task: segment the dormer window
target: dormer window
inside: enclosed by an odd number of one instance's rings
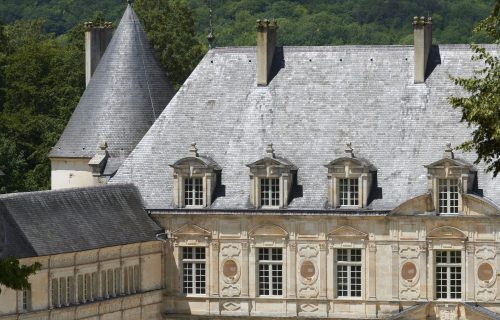
[[[247,165],[250,169],[250,177],[251,183],[250,196],[250,200],[253,206],[257,208],[286,208],[289,201],[289,197],[292,187],[292,183],[297,169],[292,163],[285,159],[275,155],[272,144],[269,144],[266,149],[266,153],[265,157],[253,163]]]
[[[428,187],[431,193],[436,212],[440,214],[457,214],[463,211],[462,204],[462,195],[471,192],[475,177],[475,170],[472,165],[463,160],[455,158],[450,144],[447,145],[442,159],[424,167],[428,168]]]
[[[184,206],[203,206],[203,178],[196,178],[193,177],[189,178],[184,178]]]
[[[329,181],[328,188],[328,205],[332,208],[344,208],[348,209],[355,208],[364,208],[368,205],[369,193],[371,189],[372,180],[376,170],[369,162],[363,159],[355,157],[352,146],[349,142],[345,151],[346,156],[333,160],[325,166],[328,170],[328,177]]]
[[[178,207],[195,208],[209,207],[213,200],[215,189],[217,182],[217,176],[221,169],[213,160],[208,157],[199,155],[198,150],[195,143],[192,143],[187,157],[179,160],[171,166],[174,170],[174,193],[174,202]]]
[[[439,209],[439,213],[450,213],[454,214],[458,213],[458,200],[459,196],[458,179],[438,179],[438,183],[439,193],[438,197]]]

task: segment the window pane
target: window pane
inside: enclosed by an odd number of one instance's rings
[[[183,294],[206,294],[206,260],[205,262],[206,254],[206,247],[182,247],[182,256],[183,264],[182,262],[183,282]]]
[[[283,275],[282,268],[283,252],[283,248],[258,248],[258,253],[259,263],[258,267],[259,273],[259,295],[268,295],[277,296],[283,294],[283,286],[282,282]]]
[[[361,283],[361,262],[362,254],[361,249],[337,249],[336,253],[337,259],[337,267],[336,271],[337,281],[337,296],[341,297],[343,296],[360,297],[362,288]]]
[[[458,195],[459,191],[458,184],[458,179],[438,179],[439,205],[439,213],[458,213]]]
[[[461,264],[461,251],[436,251],[436,266],[435,270],[436,274],[436,299],[461,299],[461,283],[462,279],[461,272],[462,269]]]
[[[203,178],[184,178],[184,202],[185,206],[189,206],[194,205],[199,206],[203,205]]]
[[[339,179],[339,202],[341,206],[359,206],[359,201],[358,199],[359,195],[359,190],[358,179],[347,179]]]

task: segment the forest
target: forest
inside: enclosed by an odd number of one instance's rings
[[[255,44],[255,20],[261,18],[276,18],[280,28],[279,44],[285,45],[397,44],[412,44],[412,16],[430,15],[433,19],[433,43],[481,43],[489,41],[485,34],[472,32],[475,25],[490,14],[495,2],[491,0],[292,0],[284,1],[248,0],[135,0],[133,5],[141,19],[151,42],[170,79],[178,89],[206,51],[210,1],[213,9],[213,22],[217,46],[242,46]],[[98,1],[80,0],[3,0],[0,4],[0,168],[5,174],[0,180],[0,193],[50,189],[50,163],[47,157],[49,150],[56,142],[84,90],[84,70],[83,21],[98,23],[107,20],[117,25],[126,5],[125,0],[102,0]]]

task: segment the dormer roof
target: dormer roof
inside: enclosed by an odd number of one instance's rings
[[[129,4],[115,33],[60,139],[50,153],[49,158],[93,158],[99,150],[99,142],[106,141],[108,146],[107,151],[117,169],[117,160],[121,163],[134,148],[157,118],[174,95],[174,90],[163,69],[155,57],[142,26],[131,5]]]

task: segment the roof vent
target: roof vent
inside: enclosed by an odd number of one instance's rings
[[[425,81],[427,65],[430,50],[432,43],[432,18],[430,17],[426,18],[422,16],[421,18],[415,16],[413,20],[414,40],[414,83],[424,83]]]

